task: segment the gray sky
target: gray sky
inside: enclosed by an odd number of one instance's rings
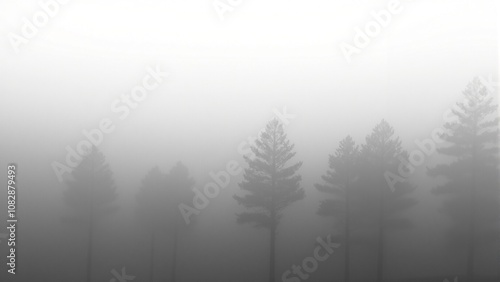
[[[497,38],[497,10],[493,1],[426,1],[401,2],[402,12],[393,16],[388,26],[348,63],[339,48],[341,42],[353,43],[356,27],[363,28],[372,18],[370,12],[385,9],[388,1],[317,1],[313,4],[305,4],[301,1],[247,1],[226,14],[222,22],[209,1],[106,1],[73,1],[61,6],[58,14],[16,53],[9,43],[8,33],[21,34],[22,17],[30,18],[40,7],[31,2],[4,1],[0,5],[2,44],[0,73],[3,102],[8,106],[0,114],[2,127],[17,132],[2,139],[8,159],[16,159],[20,152],[33,147],[32,140],[38,140],[37,153],[49,153],[54,162],[63,159],[66,145],[74,147],[83,137],[80,131],[95,128],[103,118],[110,117],[117,126],[114,132],[106,136],[102,148],[112,164],[120,158],[134,158],[134,166],[146,171],[159,150],[166,159],[155,161],[168,167],[175,159],[183,159],[196,171],[206,175],[197,164],[198,159],[214,160],[213,166],[220,166],[235,155],[237,145],[249,136],[254,136],[272,115],[273,109],[285,107],[298,117],[290,125],[289,133],[301,151],[307,151],[311,161],[326,154],[339,139],[349,133],[360,142],[379,119],[386,118],[409,146],[417,136],[427,135],[442,122],[441,114],[455,102],[469,80],[478,75],[497,74],[498,57]],[[123,121],[111,109],[112,102],[141,82],[148,66],[158,65],[171,74]],[[144,151],[137,157],[137,146],[147,146],[152,151]],[[323,136],[310,140],[301,140],[302,136]],[[317,133],[329,128],[327,135]]]

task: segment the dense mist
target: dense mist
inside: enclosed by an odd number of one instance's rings
[[[499,73],[500,4],[493,0],[469,0],[271,1],[222,0],[192,1],[77,1],[0,1],[0,99],[3,106],[0,112],[0,281],[143,281],[298,282],[302,281],[385,282],[500,282],[500,266]]]

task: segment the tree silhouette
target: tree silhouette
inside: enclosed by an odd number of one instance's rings
[[[324,184],[316,184],[315,187],[321,192],[333,194],[337,197],[333,199],[327,199],[321,200],[317,214],[324,216],[334,216],[343,221],[343,238],[345,250],[344,265],[344,282],[350,282],[350,218],[351,210],[350,206],[351,202],[352,187],[356,173],[356,167],[359,151],[351,137],[349,136],[340,141],[339,146],[333,155],[329,155],[329,168],[326,173],[322,177]]]
[[[385,174],[389,171],[396,171],[398,166],[402,160],[408,161],[408,153],[402,149],[400,138],[394,136],[394,129],[383,119],[373,130],[371,134],[366,137],[366,143],[362,146],[360,154],[360,179],[359,186],[363,195],[357,197],[358,201],[357,206],[364,210],[364,216],[359,218],[366,219],[369,226],[373,227],[376,233],[374,237],[376,240],[375,244],[377,251],[377,281],[382,282],[384,279],[384,262],[385,258],[384,253],[386,246],[385,235],[388,228],[407,228],[411,226],[410,221],[403,217],[398,216],[402,210],[409,208],[417,202],[413,199],[408,197],[410,192],[415,188],[407,182],[399,183],[397,187],[393,192],[386,181]]]
[[[94,146],[86,152],[78,166],[72,172],[72,179],[66,182],[68,187],[63,193],[64,200],[74,211],[74,216],[64,219],[70,221],[81,224],[87,228],[88,239],[87,250],[86,273],[86,281],[90,282],[92,278],[92,269],[93,239],[97,221],[98,221],[115,209],[110,205],[117,197],[116,188],[112,176],[112,172],[106,162],[103,154]]]
[[[178,238],[180,233],[187,228],[178,209],[179,204],[192,198],[191,191],[194,185],[194,181],[189,175],[188,169],[179,161],[167,174],[163,174],[157,166],[151,169],[142,181],[142,185],[137,195],[137,212],[138,218],[141,224],[150,235],[150,281],[153,281],[155,249],[155,243],[158,232],[167,232],[171,234],[173,239],[171,275],[171,281],[176,281],[176,271],[178,243]]]
[[[185,224],[181,213],[178,208],[179,204],[184,203],[192,199],[192,189],[194,186],[195,182],[191,176],[190,176],[188,168],[179,161],[169,172],[166,176],[166,185],[168,193],[166,204],[168,211],[166,215],[166,221],[171,230],[173,239],[171,282],[175,282],[177,278],[176,275],[179,239],[179,235],[193,225],[189,224]]]
[[[165,204],[167,197],[167,193],[165,177],[161,172],[157,166],[150,170],[142,181],[142,185],[136,197],[138,206],[137,209],[137,213],[138,219],[142,226],[150,235],[150,259],[149,280],[152,282],[154,277],[155,240],[158,232],[167,228],[167,223],[165,220],[165,216],[168,211],[167,207]]]
[[[284,131],[283,126],[277,119],[273,119],[266,126],[265,130],[250,148],[255,155],[254,159],[244,157],[249,167],[245,169],[243,182],[239,185],[242,190],[246,192],[244,196],[235,195],[234,197],[238,203],[246,207],[250,211],[237,214],[237,219],[238,223],[252,223],[259,227],[263,227],[270,230],[269,277],[269,282],[274,282],[275,276],[275,248],[276,230],[284,208],[293,202],[303,199],[305,196],[304,190],[300,187],[301,176],[296,173],[303,163],[300,162],[287,166],[288,162],[295,156],[294,145],[290,144]]]
[[[451,218],[454,224],[448,231],[450,246],[457,247],[466,246],[466,274],[468,282],[473,282],[476,276],[474,269],[477,247],[482,246],[487,246],[499,239],[495,230],[499,212],[499,205],[498,154],[499,120],[498,115],[494,115],[497,111],[498,105],[493,104],[493,99],[479,79],[475,78],[467,86],[463,94],[466,100],[458,103],[452,111],[455,120],[444,124],[445,131],[440,137],[445,141],[445,145],[438,148],[437,152],[452,159],[449,163],[439,165],[428,170],[429,175],[434,177],[439,176],[445,177],[449,181],[445,184],[434,188],[433,193],[448,195],[443,207],[443,212]]]

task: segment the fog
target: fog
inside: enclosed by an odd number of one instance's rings
[[[496,1],[476,0],[402,1],[263,1],[259,0],[161,1],[68,1],[0,1],[0,100],[0,155],[2,192],[0,196],[0,281],[239,281],[243,282],[278,281],[445,281],[498,281],[500,277],[500,192],[498,162],[498,106],[500,6]],[[359,149],[345,181],[353,193],[323,193],[319,188],[341,142],[348,134]],[[266,137],[282,130],[296,154],[276,171],[256,161],[250,148],[264,151]],[[268,214],[265,187],[288,205],[276,213],[283,215],[262,228],[243,222],[241,215],[257,205]],[[419,155],[424,157],[406,177],[392,186],[386,172],[402,179],[397,167],[404,160]],[[321,216],[320,203],[340,200],[352,196],[352,209]],[[408,219],[409,225],[391,230],[376,214],[385,220],[394,215]],[[8,187],[15,187],[15,234],[8,228],[11,211]],[[411,199],[393,213],[377,206],[400,198]],[[244,192],[245,180],[262,177],[249,167],[273,172]],[[275,259],[270,259],[270,232],[275,227]],[[238,200],[250,191],[261,201],[243,203]],[[439,132],[455,132],[447,142],[437,142]],[[279,170],[299,162],[303,164],[290,174]],[[350,222],[352,239],[346,240],[344,220]],[[319,245],[327,257],[323,262],[314,254]],[[329,240],[337,244],[332,254],[323,243]],[[15,265],[9,257],[15,235]],[[90,223],[72,216],[91,214]],[[346,246],[349,250],[349,278],[346,274]],[[272,165],[287,154],[274,153]],[[343,174],[336,170],[335,181],[343,181]],[[308,267],[307,258],[315,261],[317,267]],[[399,137],[401,153],[392,141]],[[102,156],[110,169],[99,166]],[[366,28],[374,22],[380,32]],[[464,230],[474,225],[473,237]],[[294,265],[313,271],[294,271]],[[285,177],[301,176],[297,183]],[[391,130],[393,139],[382,139]],[[215,189],[211,197],[205,189]]]

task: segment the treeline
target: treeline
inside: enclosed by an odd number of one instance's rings
[[[383,120],[367,135],[364,144],[356,144],[349,135],[342,139],[325,162],[324,174],[314,187],[324,196],[318,204],[317,215],[332,218],[332,226],[339,235],[329,239],[341,246],[343,265],[343,281],[350,282],[354,262],[351,256],[353,247],[362,248],[376,253],[376,275],[371,281],[383,282],[388,280],[385,275],[390,268],[387,264],[386,251],[391,244],[387,236],[392,230],[412,228],[412,219],[403,212],[416,204],[417,200],[413,192],[418,186],[407,179],[412,169],[411,155],[404,149],[401,141],[387,121]],[[443,130],[437,136],[441,141],[435,152],[447,158],[445,162],[427,169],[428,176],[446,178],[445,184],[432,188],[434,194],[445,199],[441,210],[453,222],[446,235],[451,248],[463,250],[464,259],[467,263],[463,279],[468,282],[478,282],[477,259],[480,253],[498,247],[500,240],[499,227],[500,211],[499,196],[499,127],[498,106],[479,79],[473,79],[463,93],[465,99],[452,109],[454,120],[443,124]],[[249,224],[268,230],[269,252],[268,256],[269,282],[279,281],[300,282],[300,269],[282,276],[276,272],[275,262],[276,244],[276,231],[284,214],[285,208],[306,197],[299,173],[302,163],[295,159],[294,146],[288,138],[279,119],[272,119],[251,148],[254,157],[244,156],[246,164],[239,192],[232,198],[246,210],[235,215],[238,223]],[[195,182],[188,170],[182,163],[178,163],[165,174],[156,166],[144,176],[141,187],[137,187],[136,204],[137,222],[148,235],[149,245],[149,281],[155,281],[155,241],[165,232],[169,232],[172,239],[172,263],[169,267],[171,281],[177,281],[176,266],[179,239],[191,228],[191,224],[186,224],[178,205],[192,201]],[[113,203],[118,196],[111,172],[102,153],[94,147],[87,154],[72,174],[72,180],[67,182],[68,189],[64,192],[64,199],[73,210],[74,215],[64,220],[79,223],[87,232],[86,273],[88,282],[92,281],[92,265],[94,237],[100,219],[117,210]]]

